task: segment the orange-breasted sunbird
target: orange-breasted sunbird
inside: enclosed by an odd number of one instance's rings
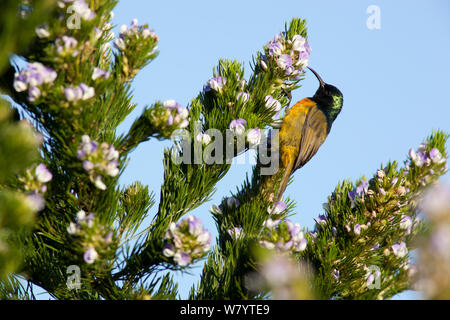
[[[279,141],[282,165],[285,171],[279,187],[274,206],[280,201],[292,173],[303,166],[315,155],[319,148],[324,142],[330,131],[332,124],[342,109],[343,103],[343,94],[334,86],[325,83],[319,75],[313,69],[309,68],[314,74],[320,82],[320,86],[312,98],[306,98],[299,101],[289,109],[286,110],[279,133]]]

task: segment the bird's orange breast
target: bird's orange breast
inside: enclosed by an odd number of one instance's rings
[[[310,99],[306,98],[298,102],[288,110],[283,120],[279,135],[279,139],[282,163],[284,167],[287,167],[288,163],[295,160],[298,156],[303,126],[307,115],[310,109],[316,105],[316,103]]]

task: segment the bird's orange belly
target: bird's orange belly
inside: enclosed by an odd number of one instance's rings
[[[310,109],[316,105],[315,101],[305,98],[294,105],[289,111],[283,120],[279,135],[279,139],[282,163],[285,168],[291,161],[295,162],[299,152],[299,147],[301,139],[303,127],[306,117]]]

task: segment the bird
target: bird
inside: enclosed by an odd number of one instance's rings
[[[325,83],[316,71],[308,66],[308,68],[318,79],[320,85],[313,97],[303,99],[299,101],[289,109],[286,110],[279,133],[279,148],[282,165],[285,170],[277,192],[273,207],[274,209],[281,199],[291,175],[297,170],[302,167],[314,156],[329,134],[333,123],[341,111],[343,104],[343,94],[339,89],[332,85]]]

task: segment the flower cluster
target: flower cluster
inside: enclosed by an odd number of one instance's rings
[[[179,129],[183,129],[189,126],[189,110],[183,107],[177,102],[174,100],[167,100],[162,103],[160,102],[156,103],[153,108],[149,109],[146,115],[146,121],[150,121],[152,128],[152,133],[160,139],[171,137],[174,132]],[[195,138],[205,144],[210,143],[210,137],[207,135],[201,135]]]
[[[47,189],[46,183],[52,180],[53,176],[44,164],[40,163],[42,164],[37,165],[34,169],[28,169],[25,174],[25,177],[21,177],[20,179],[24,184],[25,191],[40,192],[44,193]]]
[[[75,38],[68,36],[65,35],[60,38],[56,39],[55,43],[57,54],[64,57],[68,56],[75,57],[80,53],[77,49],[78,45],[78,41]]]
[[[35,168],[26,170],[25,175],[18,179],[23,183],[24,189],[28,193],[27,198],[29,203],[31,207],[37,211],[44,209],[45,205],[45,201],[43,195],[47,190],[47,186],[46,183],[50,182],[53,177],[52,173],[50,172],[44,164],[38,164]]]
[[[147,25],[138,25],[138,20],[134,19],[129,27],[123,24],[120,29],[120,35],[114,42],[114,46],[119,51],[121,70],[122,68],[122,75],[127,82],[134,77],[139,71],[143,67],[150,61],[148,60],[155,58],[157,54],[157,45],[159,38],[154,31],[150,30]]]
[[[64,92],[65,98],[66,96],[67,101],[75,103],[81,100],[84,101],[93,98],[95,95],[95,89],[92,87],[90,87],[84,83],[81,83],[79,86],[73,87],[72,86],[65,88]]]
[[[86,214],[85,210],[81,210],[77,213],[76,222],[71,222],[67,228],[67,231],[70,237],[78,240],[74,246],[76,250],[83,254],[83,260],[88,264],[93,264],[98,259],[100,254],[104,254],[111,249],[109,246],[114,241],[114,233],[111,231],[107,231],[104,227],[99,224],[95,218],[95,214],[93,213]]]
[[[428,147],[427,144],[421,144],[418,149],[419,150],[410,149],[409,154],[410,159],[410,163],[405,163],[406,168],[408,171],[410,167],[413,166],[420,168],[421,167],[427,167],[434,166],[438,165],[439,170],[443,170],[445,173],[448,169],[448,165],[447,160],[441,153],[437,148],[432,148],[427,152]],[[434,169],[432,173],[434,173]]]
[[[174,125],[178,128],[182,129],[187,127],[189,124],[188,118],[189,112],[186,108],[182,107],[179,103],[174,100],[166,100],[163,104],[164,107],[167,111],[167,118],[166,122],[167,126],[174,126]]]
[[[120,36],[114,42],[115,47],[121,51],[126,51],[129,46],[135,45],[135,41],[140,41],[148,39],[152,39],[153,41],[158,42],[159,38],[155,32],[151,30],[145,25],[138,25],[138,19],[133,19],[129,27],[123,24],[120,29]]]
[[[384,220],[377,213],[382,207],[386,209],[389,208],[393,211],[390,215],[384,209],[385,218],[389,220],[396,229],[401,231],[404,236],[410,235],[419,222],[418,217],[413,220],[408,209],[405,205],[411,192],[409,187],[409,182],[404,172],[397,172],[396,165],[389,165],[383,169],[379,169],[371,180],[362,178],[357,186],[347,192],[347,196],[350,201],[350,208],[356,210],[360,209],[364,211],[364,219],[356,219],[353,215],[349,220],[345,226],[346,232],[359,236],[374,224],[375,228],[379,227],[380,220]],[[401,238],[398,243],[392,244],[389,250],[396,256],[402,258],[407,255],[406,244]],[[327,207],[329,211],[330,204],[328,202]]]
[[[102,180],[102,176],[106,174],[107,175],[113,177],[117,176],[119,173],[118,165],[119,153],[113,146],[104,142],[99,145],[96,141],[92,141],[88,135],[82,135],[82,141],[77,152],[77,157],[83,164],[83,168],[89,173],[89,177],[96,187],[102,190],[106,190],[106,186]]]
[[[367,180],[363,178],[358,186],[352,190],[348,192],[348,196],[351,202],[351,206],[354,207],[357,200],[358,199],[364,199],[364,195],[368,192],[368,188],[369,184]],[[385,190],[381,188],[382,192]]]
[[[171,258],[180,266],[185,266],[192,263],[195,260],[203,257],[210,248],[210,245],[212,237],[210,233],[202,227],[201,220],[191,215],[190,215],[175,224],[173,221],[167,231],[165,237],[166,242],[163,249],[164,256]]]
[[[307,244],[307,240],[304,235],[303,231],[301,229],[299,224],[295,224],[288,220],[273,220],[269,218],[263,223],[263,232],[260,240],[259,241],[260,246],[269,249],[273,249],[275,248],[281,251],[290,251],[299,252],[305,250]]]
[[[277,70],[282,70],[281,76],[295,79],[299,78],[304,69],[309,64],[309,56],[311,52],[311,48],[307,40],[300,35],[294,35],[291,40],[287,39],[285,34],[283,33],[277,35],[266,44],[264,48],[265,52],[265,62],[263,59],[261,62],[263,69],[274,66]]]
[[[30,102],[34,102],[41,97],[43,91],[53,84],[57,77],[57,73],[52,69],[45,66],[38,62],[28,64],[27,68],[15,74],[13,86],[17,92],[25,92],[28,88],[28,99]]]

